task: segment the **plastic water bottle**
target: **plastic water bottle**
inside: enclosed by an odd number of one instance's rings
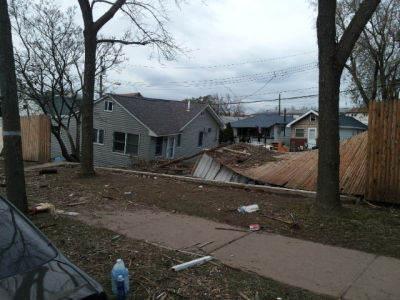
[[[111,276],[112,290],[113,294],[118,295],[118,291],[117,284],[118,276],[122,276],[122,277],[124,281],[124,287],[125,293],[126,295],[129,291],[129,273],[127,269],[125,267],[124,263],[121,259],[117,259],[116,263],[111,271]]]
[[[117,281],[117,300],[126,300],[125,294],[125,290],[124,279],[121,275],[119,275]]]

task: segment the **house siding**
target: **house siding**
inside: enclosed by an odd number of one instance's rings
[[[218,142],[218,137],[220,128],[219,126],[209,112],[206,109],[204,116],[199,115],[186,126],[183,130],[181,134],[181,147],[176,148],[175,155],[176,158],[182,157],[197,153],[197,152],[217,146]],[[204,128],[211,128],[211,132],[209,133],[204,132],[203,139],[203,143],[202,147],[198,147],[198,140],[200,131],[204,131]],[[196,156],[189,161],[194,161],[198,158]]]
[[[51,159],[57,158],[58,157],[62,157],[62,153],[60,145],[53,133],[51,133]],[[76,143],[76,129],[77,127],[75,118],[71,117],[70,121],[69,122],[69,131],[75,143]],[[68,138],[66,133],[64,129],[61,129],[61,138],[65,145],[68,151],[68,153],[71,153],[71,146]],[[53,121],[52,119],[52,124],[56,126],[57,126],[57,122]],[[65,123],[68,121],[66,120],[63,122]]]
[[[295,136],[296,130],[297,129],[304,129],[304,137],[302,137],[302,138],[307,140],[308,136],[308,128],[317,128],[317,137],[318,135],[318,116],[316,116],[316,120],[314,121],[310,121],[310,115],[306,115],[302,120],[300,120],[294,124],[291,128],[291,138],[299,138]]]
[[[113,101],[113,112],[104,111],[104,101],[98,101],[94,107],[94,128],[97,129],[104,130],[104,145],[94,144],[94,165],[104,166],[125,167],[130,165],[133,158],[133,161],[143,160],[148,161],[148,152],[150,141],[149,130],[145,127],[136,119],[124,109],[115,101]],[[139,146],[138,155],[132,157],[128,154],[125,154],[113,152],[113,135],[115,131],[131,134],[139,135]]]
[[[365,131],[365,130],[356,129],[350,128],[340,128],[339,131],[340,141],[344,140],[345,139],[349,138],[353,136],[361,133]]]
[[[276,142],[282,142],[286,145],[288,145],[290,144],[291,132],[291,128],[284,127],[286,126],[284,125],[274,125],[272,131],[273,129],[273,137],[274,137],[273,141]]]

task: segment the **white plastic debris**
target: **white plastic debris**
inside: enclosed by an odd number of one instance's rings
[[[202,184],[201,186],[200,184],[199,188],[203,188]]]
[[[73,216],[77,216],[81,213],[75,212],[66,212],[63,214]]]
[[[253,204],[253,205],[246,206],[242,206],[238,207],[237,211],[244,213],[249,213],[254,212],[259,210],[259,208],[257,204]]]
[[[125,192],[125,195],[131,194],[131,192]]]
[[[71,197],[75,194],[70,194],[69,197]]]
[[[214,258],[211,256],[206,256],[199,258],[182,264],[174,266],[171,268],[175,271],[179,271],[195,265],[208,261],[212,260]]]

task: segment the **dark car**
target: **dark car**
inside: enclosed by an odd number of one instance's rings
[[[46,237],[35,225],[8,201],[0,195],[0,300],[28,300],[71,299],[105,300],[107,296],[101,285],[67,259]]]

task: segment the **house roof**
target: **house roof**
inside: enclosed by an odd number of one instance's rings
[[[352,128],[363,129],[367,130],[368,126],[359,121],[352,117],[343,115],[339,115],[339,127],[342,128]]]
[[[294,120],[294,118],[289,116],[283,117],[285,116],[279,115],[260,114],[253,117],[248,118],[244,119],[231,123],[232,128],[248,128],[255,127],[268,128],[276,124],[286,124]]]
[[[248,117],[240,117],[224,116],[220,116],[221,120],[225,123],[223,124],[228,124],[230,121],[230,123],[247,118]]]
[[[66,115],[70,115],[73,112],[77,112],[79,109],[79,105],[81,101],[81,99],[75,99],[71,97],[65,97],[63,98],[59,96],[55,96],[54,99],[50,99],[48,100],[44,103],[44,107],[46,111],[46,113],[50,114],[54,116],[54,115],[58,114],[62,116]],[[38,103],[37,99],[32,101]]]
[[[352,117],[339,114],[339,128],[347,128],[362,129],[366,130],[367,129],[367,125],[366,125]],[[286,127],[290,127],[294,124],[301,120],[312,113],[318,116],[318,112],[314,111],[315,110],[311,110],[306,113],[293,121],[286,125]]]
[[[192,102],[190,104],[190,109],[188,109],[189,103],[187,102],[146,98],[139,96],[108,95],[113,99],[158,136],[176,134],[183,130],[190,122],[204,110],[208,110],[218,123],[223,126],[222,120],[219,118],[208,104],[204,104]]]

